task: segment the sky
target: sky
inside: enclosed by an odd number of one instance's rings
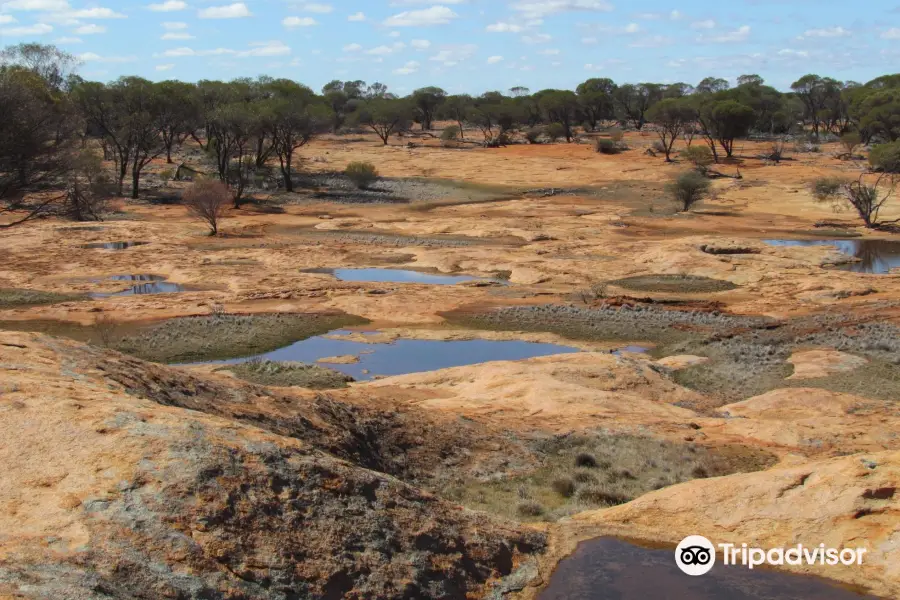
[[[230,79],[264,74],[296,80],[318,90],[331,79],[384,82],[392,92],[402,95],[424,86],[437,85],[452,93],[478,93],[524,86],[534,91],[547,88],[573,89],[589,77],[608,77],[618,82],[696,83],[709,75],[734,81],[740,74],[755,73],[782,91],[806,72],[862,82],[900,70],[900,0],[651,0],[312,0],[100,0],[0,0],[0,46],[29,42],[52,43],[82,59],[81,76],[106,82],[122,75],[138,75],[153,80]]]

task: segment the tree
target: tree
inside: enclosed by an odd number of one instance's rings
[[[657,84],[647,83],[635,84],[626,84],[618,87],[614,92],[613,97],[619,108],[623,121],[631,121],[636,129],[641,130],[645,122],[645,114],[651,105],[662,98],[662,87]]]
[[[700,82],[695,88],[695,92],[699,94],[715,94],[729,89],[729,84],[727,80],[719,78],[707,77]]]
[[[412,108],[406,99],[375,99],[366,102],[357,110],[356,117],[359,124],[369,127],[379,136],[384,145],[388,145],[388,139],[392,133],[408,129],[412,119]]]
[[[592,131],[596,130],[597,124],[601,121],[614,118],[613,94],[617,85],[609,78],[592,78],[579,85],[576,90],[580,107]]]
[[[448,96],[442,106],[441,113],[447,118],[455,121],[459,129],[459,135],[460,139],[465,140],[464,133],[464,124],[471,110],[473,101],[472,97],[466,94],[454,95]]]
[[[65,196],[61,212],[67,217],[77,221],[101,221],[107,209],[107,201],[111,196],[114,190],[107,173],[99,156],[89,151],[84,151],[72,157],[71,168],[67,174]]]
[[[197,102],[196,88],[192,85],[177,81],[164,81],[157,84],[158,111],[156,115],[165,148],[167,163],[172,164],[172,152],[175,147],[181,146],[186,139],[195,132],[199,119],[199,109]]]
[[[193,184],[185,192],[183,196],[183,202],[191,214],[209,225],[211,237],[217,235],[219,223],[224,216],[227,205],[231,200],[231,194],[225,184],[219,181],[211,180],[201,180]]]
[[[415,90],[411,97],[419,118],[423,132],[432,129],[432,123],[436,112],[446,98],[447,94],[443,89],[436,87],[426,87]]]
[[[34,43],[23,43],[18,45],[5,48],[0,54],[0,66],[16,66],[34,73],[45,82],[48,88],[56,92],[69,91],[74,74],[80,63],[76,57],[53,46]]]
[[[834,80],[826,78],[813,74],[808,74],[793,83],[791,88],[803,103],[805,110],[805,119],[812,124],[815,137],[818,138],[824,112],[827,106],[828,96],[835,91]]]
[[[574,136],[573,129],[577,122],[580,111],[580,105],[576,94],[567,90],[546,90],[541,93],[539,102],[548,122],[562,124],[567,142],[571,142]]]
[[[747,75],[742,75],[737,78],[737,82],[738,86],[760,86],[764,84],[764,79],[760,76],[756,74],[745,74]]]
[[[746,135],[753,123],[755,116],[751,108],[733,100],[724,100],[705,105],[701,113],[706,132],[707,139],[717,141],[725,151],[728,158],[732,158],[735,139]],[[715,156],[714,144],[712,148]]]
[[[216,157],[217,169],[220,181],[231,187],[234,195],[234,208],[240,208],[244,188],[246,181],[245,175],[247,168],[247,152],[254,140],[255,133],[258,129],[258,107],[249,105],[243,102],[234,102],[217,109],[211,117],[211,132],[212,138],[210,144]]]
[[[867,228],[876,228],[886,224],[900,221],[900,219],[889,221],[880,221],[880,212],[892,197],[895,190],[896,180],[893,174],[880,173],[874,182],[868,184],[865,179],[866,175],[860,175],[857,181],[840,184],[824,180],[816,182],[816,195],[819,200],[829,200],[838,204],[845,203],[855,210]]]
[[[65,94],[52,86],[54,69],[44,68],[51,73],[50,81],[41,77],[41,71],[15,66],[0,66],[0,107],[4,108],[0,123],[0,214],[15,211],[25,212],[2,227],[10,227],[48,214],[54,210],[61,196],[54,192],[69,171],[77,133],[83,129],[80,118]],[[25,195],[35,192],[50,192],[30,199],[31,204],[26,204]]]
[[[695,113],[690,102],[683,99],[669,98],[656,103],[647,113],[647,118],[658,126],[657,133],[664,149],[666,162],[671,162],[670,156],[673,145],[686,126],[694,121]]]
[[[889,141],[900,140],[900,88],[890,88],[882,90],[868,91],[861,96],[855,99],[854,105],[851,109],[858,120],[860,131],[865,137],[867,142],[876,136]]]
[[[278,157],[286,191],[293,192],[292,167],[293,157],[296,150],[307,144],[316,135],[326,130],[332,118],[329,109],[316,99],[311,90],[288,80],[280,80],[273,85],[275,94],[268,107],[265,121],[271,129],[274,152]]]

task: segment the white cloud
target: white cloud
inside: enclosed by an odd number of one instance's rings
[[[79,59],[85,62],[121,63],[137,61],[136,56],[102,56],[92,52],[88,52],[78,56]]]
[[[17,10],[24,11],[68,11],[70,7],[67,0],[12,0],[1,5],[3,9],[11,11]]]
[[[442,63],[446,66],[453,66],[472,57],[477,50],[477,45],[473,44],[465,44],[463,45],[456,45],[444,46],[436,55],[432,56],[429,60]]]
[[[395,0],[390,3],[391,6],[418,5],[425,4],[429,4],[433,3],[433,0]],[[468,0],[439,0],[444,4],[449,4],[453,5],[460,4],[464,4],[468,2]]]
[[[553,56],[558,55],[562,52],[558,49],[547,49],[540,51],[539,54],[549,56]]]
[[[54,43],[59,44],[78,44],[83,43],[83,39],[76,37],[62,37],[55,40],[54,39]]]
[[[507,32],[514,33],[518,33],[523,31],[526,29],[524,27],[519,25],[503,22],[500,22],[487,26],[486,31],[491,32],[498,32],[503,33]]]
[[[157,66],[156,65],[155,70],[159,72],[168,71],[174,68],[176,66],[173,64],[162,64]]]
[[[86,35],[101,34],[107,31],[106,27],[93,24],[88,24],[79,27],[74,30],[74,33],[80,35]]]
[[[741,42],[747,40],[751,31],[750,26],[744,25],[735,30],[719,34],[701,35],[697,37],[697,42],[725,43],[734,42]]]
[[[317,21],[310,17],[304,17],[290,16],[282,20],[282,24],[286,27],[290,28],[297,27],[308,27],[317,25]]]
[[[495,55],[490,57],[486,60],[487,64],[497,64],[503,61],[504,57],[499,55]]]
[[[553,39],[551,35],[542,33],[540,34],[522,36],[522,41],[528,44],[535,44],[544,43],[548,42]]]
[[[387,26],[395,27],[412,26],[410,27],[447,24],[459,16],[450,9],[444,6],[437,5],[427,9],[402,12],[387,19],[382,23]]]
[[[67,11],[58,16],[63,18],[72,19],[115,19],[126,18],[126,15],[113,11],[112,9],[100,7],[91,8],[71,11]]]
[[[365,54],[369,55],[378,56],[383,56],[392,54],[405,48],[407,46],[401,42],[395,42],[392,46],[382,45],[365,51]]]
[[[186,32],[168,32],[161,36],[161,40],[187,40],[194,39],[196,37]]]
[[[588,45],[593,45],[598,43],[599,42],[598,38],[594,37],[583,37],[581,40],[582,43]]]
[[[6,24],[10,24],[18,21],[13,16],[4,14],[0,14],[0,25]]]
[[[675,20],[679,20],[683,17],[682,16],[681,12],[677,10],[672,10],[669,15],[670,20],[677,21]]]
[[[327,14],[332,12],[334,7],[329,4],[319,3],[307,3],[302,5],[302,9],[308,12],[319,14]]]
[[[239,18],[250,17],[252,14],[244,2],[240,2],[223,6],[211,7],[198,11],[198,17],[204,19],[218,19]]]
[[[388,33],[388,37],[395,38],[399,38],[401,35],[402,34],[398,31],[392,31]]]
[[[413,39],[410,44],[414,49],[419,50],[423,50],[427,49],[431,47],[431,43],[429,40],[417,39]]]
[[[393,71],[394,74],[402,75],[406,75],[414,73],[420,68],[420,63],[416,61],[408,61],[404,66]]]
[[[568,11],[583,11],[606,12],[613,10],[613,6],[604,0],[536,0],[532,1],[516,2],[510,6],[515,10],[522,12],[528,18],[542,18],[548,15]]]
[[[166,12],[179,11],[188,8],[187,3],[181,0],[167,0],[164,2],[151,4],[146,7],[152,11],[161,12]]]
[[[660,47],[672,43],[672,39],[668,37],[660,35],[654,35],[641,38],[629,44],[629,47],[636,48],[651,48]]]
[[[845,37],[851,35],[851,31],[839,26],[837,27],[815,29],[811,29],[804,32],[803,37],[809,37],[828,38]]]
[[[347,20],[353,22],[361,22],[366,20],[366,15],[362,12],[358,12],[348,16]]]
[[[184,22],[163,22],[162,25],[163,28],[170,31],[181,30],[185,29],[189,26]]]
[[[356,52],[362,49],[361,45],[357,43],[353,43],[343,47],[343,51],[346,52]]]
[[[634,23],[630,23],[624,27],[623,30],[624,33],[632,34],[641,32],[642,30],[638,24]]]
[[[33,25],[0,29],[0,34],[10,36],[19,36],[42,35],[47,34],[53,31],[53,27],[47,24],[42,23],[38,23]]]
[[[800,51],[788,48],[780,50],[777,54],[780,56],[793,56],[803,58],[807,58],[809,55],[809,53],[805,51]]]
[[[698,21],[691,23],[690,28],[696,30],[710,30],[716,28],[716,21],[712,19],[705,19],[707,20]]]
[[[896,39],[900,39],[900,28],[891,28],[881,33],[880,37],[883,39],[887,39],[891,40]]]
[[[157,56],[168,57],[216,56],[219,55],[229,55],[237,57],[254,57],[281,56],[289,54],[292,52],[291,48],[280,41],[270,41],[266,42],[257,42],[249,44],[250,49],[241,51],[225,48],[220,48],[205,50],[195,50],[189,47],[182,47],[168,50]]]

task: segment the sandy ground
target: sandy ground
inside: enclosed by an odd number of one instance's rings
[[[623,506],[585,514],[550,527],[552,549],[541,569],[545,580],[555,560],[570,552],[578,540],[607,533],[670,543],[697,531],[771,544],[802,541],[867,544],[873,561],[863,570],[816,571],[852,584],[868,584],[888,598],[900,595],[898,495],[870,502],[866,490],[900,487],[897,404],[812,388],[790,387],[721,407],[716,416],[683,407],[702,400],[698,393],[674,383],[665,373],[705,360],[701,357],[612,356],[613,344],[565,340],[554,334],[474,331],[448,325],[442,314],[452,310],[581,301],[580,290],[629,276],[655,274],[700,276],[732,282],[734,290],[703,294],[636,293],[609,285],[606,293],[716,302],[724,312],[787,318],[814,313],[866,315],[900,324],[900,277],[896,275],[863,275],[827,268],[847,258],[830,247],[770,247],[761,240],[815,235],[817,221],[836,221],[865,238],[891,239],[890,234],[862,229],[851,215],[814,201],[808,183],[823,174],[857,178],[864,164],[834,158],[838,148],[825,145],[821,154],[798,154],[776,166],[756,159],[764,144],[744,143],[738,160],[717,168],[743,179],[715,179],[715,196],[690,214],[671,214],[662,186],[686,165],[644,155],[654,136],[628,135],[631,151],[613,157],[596,154],[590,145],[566,144],[466,150],[442,149],[431,141],[409,149],[402,140],[384,148],[369,137],[351,143],[328,137],[303,148],[300,167],[313,171],[341,170],[351,160],[371,160],[383,176],[441,178],[504,188],[507,196],[496,201],[460,204],[445,201],[402,204],[339,204],[318,202],[307,190],[273,199],[287,202],[281,214],[265,214],[250,207],[229,211],[220,236],[213,238],[179,206],[122,203],[122,214],[93,228],[50,219],[0,231],[0,288],[21,288],[66,293],[108,292],[123,289],[110,275],[155,274],[190,290],[175,294],[118,297],[0,310],[0,320],[56,319],[90,325],[101,313],[116,321],[141,321],[208,313],[215,304],[237,313],[342,311],[370,319],[377,338],[350,333],[354,341],[388,341],[402,336],[423,339],[520,339],[570,344],[588,352],[516,362],[501,362],[384,379],[335,392],[348,402],[399,402],[451,418],[463,417],[500,429],[562,433],[588,427],[642,433],[711,445],[743,444],[772,451],[781,461],[773,470],[685,483],[655,492]],[[332,275],[307,270],[348,266],[407,268],[490,277],[503,272],[510,285],[471,282],[448,286],[337,281]],[[831,348],[815,348],[791,356],[796,380],[861,369],[866,360]],[[85,249],[85,244],[128,240],[149,242],[123,251]],[[752,254],[709,254],[702,247],[748,247]],[[527,192],[540,187],[576,190],[550,196]],[[386,236],[410,236],[430,243],[385,242]],[[872,477],[860,461],[868,456],[879,465]],[[788,484],[802,474],[809,483],[796,490]],[[899,201],[883,217],[900,218]]]

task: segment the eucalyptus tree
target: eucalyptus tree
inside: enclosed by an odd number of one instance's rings
[[[613,94],[617,85],[609,78],[591,78],[577,86],[576,92],[581,111],[592,131],[596,129],[599,122],[614,118],[614,111]]]
[[[412,121],[413,109],[408,99],[384,98],[382,99],[374,99],[361,104],[355,113],[355,123],[372,129],[386,146],[391,134],[408,129]]]
[[[437,111],[447,97],[446,92],[441,88],[432,86],[415,90],[411,96],[411,99],[417,112],[417,115],[423,131],[431,130],[434,118]]]

